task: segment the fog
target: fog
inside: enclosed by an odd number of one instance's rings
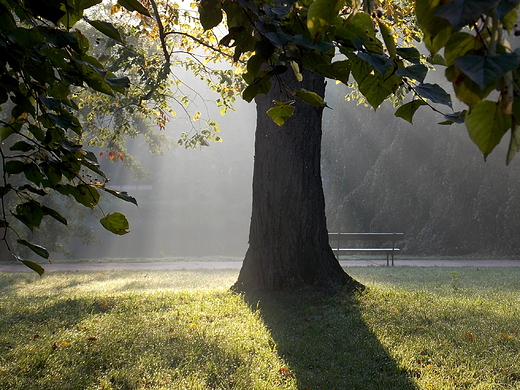
[[[127,192],[137,199],[139,207],[114,199],[102,206],[107,212],[117,210],[127,215],[131,225],[129,235],[115,236],[99,227],[96,220],[89,221],[101,241],[96,245],[75,245],[76,256],[87,258],[110,257],[131,257],[243,256],[247,248],[251,202],[251,191],[254,148],[255,106],[242,101],[236,101],[235,112],[230,111],[224,116],[219,115],[219,109],[210,107],[209,116],[220,124],[222,142],[212,142],[210,146],[197,149],[189,149],[179,146],[167,151],[164,156],[150,156],[146,146],[142,140],[129,140],[129,149],[148,173],[144,178],[139,180],[118,161],[111,163],[101,158],[102,168],[107,170],[111,179],[109,187]],[[182,132],[189,130],[189,123],[182,119],[172,119],[163,131],[177,140]]]
[[[426,108],[419,110],[413,125],[395,117],[391,105],[386,104],[377,111],[345,101],[346,88],[329,81],[326,100],[333,109],[325,109],[322,155],[322,168],[329,229],[337,231],[401,231],[407,233],[406,242],[402,243],[407,254],[450,255],[516,256],[520,251],[516,238],[520,232],[520,218],[517,205],[520,201],[520,165],[518,156],[510,168],[504,165],[507,140],[485,162],[463,126],[439,126],[435,124],[443,119]],[[119,161],[113,162],[101,157],[100,163],[111,179],[110,187],[127,192],[137,198],[139,207],[105,195],[100,205],[105,213],[121,211],[130,219],[130,234],[118,237],[103,229],[99,223],[100,210],[72,212],[75,220],[66,235],[79,234],[63,247],[76,258],[154,258],[222,256],[227,257],[243,257],[247,249],[250,215],[256,114],[255,105],[237,100],[234,110],[222,117],[217,107],[209,101],[190,108],[200,110],[220,124],[222,142],[194,150],[175,147],[162,156],[151,156],[143,139],[128,140],[129,150],[149,174],[139,180]],[[170,121],[164,131],[175,139],[190,128],[187,120],[179,118]],[[197,91],[208,99],[217,98],[198,84]],[[53,253],[52,259],[64,258],[60,253]]]

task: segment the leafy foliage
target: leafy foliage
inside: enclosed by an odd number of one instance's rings
[[[2,165],[1,202],[1,225],[4,230],[2,240],[9,246],[7,233],[11,231],[18,237],[17,242],[42,257],[49,258],[49,252],[41,246],[23,239],[13,226],[13,217],[32,231],[40,226],[44,217],[50,217],[62,224],[67,225],[67,219],[57,211],[43,204],[48,193],[54,192],[74,198],[77,203],[92,209],[99,207],[100,191],[114,193],[106,187],[108,179],[100,169],[96,157],[92,152],[86,151],[78,141],[83,133],[75,94],[78,89],[87,88],[112,97],[123,92],[129,85],[129,78],[118,75],[103,66],[98,59],[89,53],[89,41],[81,31],[71,29],[83,16],[85,10],[100,2],[76,2],[58,1],[46,2],[44,9],[35,2],[0,2],[1,27],[0,32],[0,59],[3,72],[0,83],[0,100],[2,110],[0,136],[3,143],[0,156]],[[113,26],[99,22],[92,22],[93,27],[117,39]],[[36,264],[16,257],[26,265],[40,274],[44,271]],[[135,6],[136,0],[124,2],[123,6],[129,9]],[[118,197],[136,203],[133,197]],[[15,206],[8,212],[10,203]]]
[[[517,125],[520,113],[515,109],[520,91],[517,83],[520,61],[519,53],[512,50],[504,35],[511,34],[517,18],[518,1],[499,1],[485,0],[476,2],[460,0],[455,0],[445,4],[435,0],[419,0],[417,4],[417,15],[419,24],[424,34],[426,44],[432,54],[437,54],[444,47],[444,62],[447,67],[446,76],[452,82],[457,98],[468,105],[469,109],[464,119],[471,138],[486,157],[498,144],[507,130],[511,129],[511,139],[507,160],[509,164],[518,150],[518,129]],[[484,115],[484,110],[491,110],[488,115]],[[490,93],[494,91],[498,91],[494,96]]]
[[[362,10],[361,3],[341,0],[275,1],[271,4],[226,0],[217,7],[210,1],[198,4],[201,15],[213,14],[211,23],[207,23],[208,28],[214,27],[220,18],[226,20],[229,33],[221,39],[220,44],[235,47],[234,59],[248,58],[244,79],[248,85],[243,93],[244,100],[251,101],[257,95],[269,91],[271,87],[270,79],[292,69],[297,78],[301,76],[300,69],[305,68],[347,84],[353,79],[363,97],[375,109],[385,100],[391,98],[404,105],[395,114],[411,122],[415,112],[421,105],[427,105],[438,112],[438,104],[452,108],[452,98],[441,86],[424,82],[428,69],[416,48],[398,46],[392,24],[405,43],[416,37],[418,32],[414,23],[408,23],[410,14],[405,11],[398,13],[392,5],[386,4],[387,15],[381,10],[374,11],[373,3],[366,1]],[[470,110],[447,114],[444,124],[457,123],[464,118],[472,139],[486,157],[494,148],[505,133],[503,125],[508,124],[512,134],[507,160],[508,164],[518,149],[516,101],[520,93],[515,82],[520,64],[519,53],[511,49],[505,38],[506,33],[511,33],[517,17],[518,1],[494,0],[471,1],[459,0],[444,2],[437,0],[417,0],[415,9],[418,25],[431,55],[426,59],[430,65],[447,65],[446,76],[453,84],[457,98],[468,105]],[[484,117],[480,126],[474,127],[472,118],[478,116],[471,112],[495,90],[499,92],[495,100],[502,114]],[[287,103],[295,96],[312,103],[287,87]],[[413,94],[412,101],[406,104],[402,101],[404,89]],[[278,125],[283,125],[280,115],[272,116]],[[273,112],[280,112],[281,102],[277,102]],[[410,10],[412,5],[404,2],[401,7]],[[226,18],[218,16],[225,13]]]

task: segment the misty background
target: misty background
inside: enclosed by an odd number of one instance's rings
[[[326,100],[331,109],[325,109],[322,151],[322,171],[329,231],[368,232],[405,232],[406,240],[401,244],[405,255],[451,255],[516,257],[520,252],[519,230],[520,170],[518,156],[509,167],[504,164],[509,133],[486,161],[469,138],[463,125],[441,126],[442,117],[426,107],[419,108],[412,125],[393,115],[395,110],[387,101],[377,111],[344,99],[348,89],[329,80]],[[61,197],[55,201],[68,211],[70,226],[65,227],[48,220],[35,239],[53,251],[52,259],[195,257],[212,256],[243,257],[247,249],[250,217],[256,117],[255,105],[237,99],[234,112],[221,116],[217,107],[210,104],[197,108],[219,123],[223,142],[195,150],[176,147],[162,156],[151,156],[144,140],[128,139],[129,150],[149,174],[140,180],[119,161],[110,162],[108,158],[100,158],[101,166],[111,179],[110,187],[127,192],[137,198],[140,207],[106,196],[101,204],[105,212],[121,211],[129,217],[131,233],[118,237],[103,229],[99,222],[100,215]],[[163,130],[175,139],[190,128],[187,119],[173,118]],[[199,83],[197,90],[204,95],[203,88]]]

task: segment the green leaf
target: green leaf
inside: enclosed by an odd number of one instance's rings
[[[112,88],[113,89],[117,91],[117,92],[124,93],[124,90],[130,86],[130,81],[128,77],[124,76],[122,77],[108,77],[107,76],[106,81]]]
[[[471,50],[480,50],[482,47],[482,40],[475,36],[466,32],[459,32],[454,34],[453,34],[447,43],[444,52],[445,60],[447,66],[451,66],[456,58],[464,55]]]
[[[12,175],[22,173],[24,170],[24,164],[22,161],[16,160],[10,160],[5,163],[4,168],[6,173]]]
[[[39,96],[39,100],[50,110],[56,111],[60,109],[61,107],[61,100],[51,97]]]
[[[326,105],[326,104],[321,96],[316,93],[302,88],[294,92],[294,96],[298,97],[304,101],[308,104],[314,106],[318,106],[322,107]]]
[[[118,0],[118,4],[119,4],[125,8],[130,12],[135,11],[149,17],[151,16],[148,10],[137,0]]]
[[[31,182],[37,184],[35,185],[39,185],[43,182],[44,176],[41,171],[39,167],[39,166],[34,163],[24,164],[24,174],[27,179]]]
[[[416,16],[418,25],[423,32],[423,40],[430,53],[435,54],[442,48],[443,48],[450,37],[453,29],[448,21],[434,14],[434,9],[438,7],[442,0],[415,0],[416,10]]]
[[[17,205],[15,209],[16,213],[12,213],[13,217],[14,216],[24,224],[32,231],[35,227],[39,227],[43,218],[44,214],[40,204],[34,200],[30,200],[30,201]]]
[[[455,112],[451,114],[445,114],[444,117],[447,121],[441,122],[438,124],[445,125],[450,125],[454,123],[460,124],[464,123],[467,112],[468,111],[464,110],[459,112]]]
[[[444,60],[442,56],[437,53],[444,47],[449,40],[452,34],[452,27],[446,27],[445,29],[441,30],[438,34],[434,35],[428,33],[424,33],[423,40],[426,46],[432,55],[427,58],[429,63],[444,65]]]
[[[479,19],[481,15],[486,13],[496,6],[497,2],[496,0],[452,0],[447,3],[442,5],[433,12],[433,15],[439,17],[446,19],[451,24],[454,29],[459,30],[467,25],[471,25]]]
[[[391,59],[384,55],[373,53],[367,53],[359,52],[358,55],[361,58],[373,67],[377,71],[382,75],[385,75],[389,69],[393,67],[393,62]]]
[[[41,208],[44,214],[50,216],[55,219],[59,222],[65,225],[69,224],[68,223],[66,219],[59,213],[57,211],[46,206],[42,206]]]
[[[468,55],[455,58],[454,65],[474,82],[483,90],[492,85],[505,73],[516,68],[520,62],[519,57],[515,54],[501,54],[503,55],[490,56]]]
[[[391,94],[391,90],[388,89],[384,84],[381,78],[374,75],[369,74],[358,84],[360,92],[364,95],[367,100],[374,109],[377,109],[382,102]]]
[[[134,197],[123,191],[118,191],[109,188],[103,187],[103,190],[122,200],[132,203],[138,206],[137,201]]]
[[[17,241],[18,243],[27,247],[33,251],[33,252],[42,257],[46,259],[50,258],[49,257],[49,252],[43,247],[39,245],[33,244],[27,241],[22,239],[18,239]],[[39,273],[40,275],[43,274],[43,268],[37,264],[30,262],[34,265],[29,267]],[[33,267],[35,267],[41,269],[41,273]],[[25,265],[25,260],[24,263]]]
[[[275,50],[275,47],[270,40],[266,39],[262,39],[258,41],[257,41],[255,45],[255,53],[258,57],[264,61],[268,61],[271,57]]]
[[[499,19],[500,20],[504,21],[504,18],[507,18],[511,13],[515,13],[516,15],[517,8],[520,3],[520,1],[518,0],[500,0],[497,5],[494,11],[496,15]],[[516,16],[515,15],[515,20],[516,20]]]
[[[71,188],[70,193],[75,199],[79,203],[83,205],[92,209],[96,206],[99,201],[100,196],[97,188],[91,185],[84,185],[82,184]]]
[[[421,56],[419,50],[415,48],[397,48],[396,51],[399,56],[404,59],[415,64],[420,64],[420,60]]]
[[[220,0],[201,0],[198,9],[201,23],[205,31],[217,26],[221,22],[223,17],[221,8],[221,4]]]
[[[276,102],[275,100],[276,107],[271,108],[266,112],[271,118],[278,126],[282,126],[286,121],[289,118],[295,113],[295,107],[291,105],[295,101],[283,102]]]
[[[465,123],[471,139],[479,148],[486,158],[492,152],[495,147],[499,143],[503,136],[511,126],[511,116],[504,116],[501,106],[496,102],[487,100],[483,100],[476,105],[466,116]]]
[[[396,50],[396,46],[392,31],[387,25],[380,20],[378,20],[378,23],[383,40],[387,49],[388,55],[391,59],[395,59],[397,53]]]
[[[494,86],[490,86],[484,91],[475,83],[454,66],[451,66],[446,69],[446,78],[451,81],[457,97],[461,101],[467,104],[471,108],[472,108],[489,94],[494,88]]]
[[[10,147],[10,150],[13,151],[18,151],[27,152],[34,149],[34,145],[28,143],[24,141],[18,141]]]
[[[121,43],[125,43],[124,42],[118,30],[111,23],[103,21],[95,20],[90,20],[87,18],[85,18],[86,21],[96,29],[108,37]]]
[[[451,108],[452,107],[451,96],[441,87],[437,84],[421,83],[415,90],[417,94],[424,98],[428,99],[434,103],[442,104],[447,106]]]
[[[24,191],[26,190],[30,192],[34,193],[38,195],[43,196],[47,195],[47,192],[42,189],[38,188],[36,188],[33,186],[29,184],[25,184],[25,185],[18,187],[18,191]]]
[[[398,108],[394,114],[397,117],[399,117],[413,124],[412,120],[415,113],[420,106],[426,105],[426,103],[422,100],[414,100]]]
[[[0,132],[0,141],[4,141],[6,139],[11,135],[14,133],[19,133],[22,127],[25,123],[25,119],[23,118],[15,119],[17,118],[11,118],[8,123],[3,126]]]
[[[60,169],[57,167],[50,164],[42,164],[42,167],[43,171],[49,182],[48,185],[51,187],[56,187],[60,182],[62,178],[62,174]]]
[[[28,260],[25,260],[19,259],[24,265],[36,272],[41,276],[43,275],[44,271],[43,267],[36,263]]]
[[[380,54],[383,54],[383,46],[377,37],[372,18],[367,14],[363,12],[358,12],[353,16],[348,18],[342,26],[335,26],[336,30],[337,39],[341,44],[340,50],[344,51],[360,50],[363,46],[367,51]]]
[[[123,235],[129,233],[129,223],[125,215],[119,212],[115,212],[108,215],[100,220],[101,223],[104,228],[113,233],[119,235]]]
[[[271,88],[271,84],[270,79],[268,76],[256,78],[252,84],[248,85],[243,92],[242,96],[244,100],[248,102],[252,101],[256,95],[261,94],[265,94],[269,92]]]
[[[407,78],[416,80],[422,83],[424,80],[426,76],[428,71],[427,67],[421,64],[415,64],[405,68],[399,69],[395,72],[395,74],[401,77],[407,77]]]
[[[344,5],[345,1],[343,0],[314,0],[309,7],[307,17],[307,26],[312,37],[316,38],[328,30]]]

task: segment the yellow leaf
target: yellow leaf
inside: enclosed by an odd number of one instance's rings
[[[111,6],[110,11],[112,15],[120,11],[121,7],[119,4],[115,4]]]

